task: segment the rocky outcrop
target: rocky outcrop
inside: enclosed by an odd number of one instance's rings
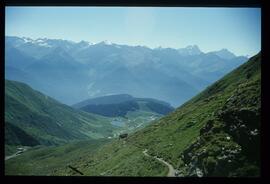
[[[200,130],[200,134],[196,141],[192,144],[183,152],[181,157],[186,168],[186,176],[195,176],[199,177],[204,176],[252,176],[259,175],[260,155],[260,124],[261,118],[260,95],[255,96],[255,98],[248,98],[246,94],[242,93],[248,85],[249,89],[257,85],[244,84],[235,90],[235,93],[226,100],[223,107],[214,113],[212,118],[208,120]]]

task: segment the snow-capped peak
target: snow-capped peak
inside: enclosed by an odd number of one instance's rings
[[[52,46],[47,43],[48,39],[46,38],[42,38],[32,39],[27,37],[23,37],[20,39],[22,39],[24,43],[31,43],[39,46],[46,47],[50,47]]]
[[[87,41],[82,40],[82,42],[81,40],[78,44],[82,50],[83,49],[88,48],[90,46],[95,44]]]
[[[199,50],[199,47],[196,45],[189,45],[184,49],[193,50]]]
[[[48,39],[46,38],[38,38],[35,40],[32,41],[34,42],[31,42],[39,46],[46,47],[53,47],[48,43]]]
[[[31,42],[32,44],[33,42],[33,40],[31,38],[23,37],[22,38],[25,43]]]
[[[39,38],[34,41],[38,43],[44,42],[48,40],[47,38]]]
[[[191,45],[187,46],[188,47],[178,49],[178,52],[182,55],[197,55],[202,53],[198,46],[196,45]]]

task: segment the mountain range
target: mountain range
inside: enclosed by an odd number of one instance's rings
[[[243,56],[236,56],[226,49],[205,53],[201,51],[197,45],[179,49],[165,48],[160,48],[151,49],[147,47],[122,45],[106,42],[102,42],[94,44],[86,41],[76,42],[66,40],[41,38],[35,39],[5,36],[5,78],[23,82],[40,91],[58,100],[63,103],[70,105],[77,103],[85,99],[108,95],[121,94],[129,94],[133,96],[144,98],[153,98],[162,100],[168,102],[176,107],[184,103],[190,98],[227,73],[238,66],[244,63],[248,58]]]

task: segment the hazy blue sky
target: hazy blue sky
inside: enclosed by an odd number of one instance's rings
[[[23,36],[33,38],[37,38],[42,37],[64,39],[76,41],[84,40],[96,43],[105,40],[120,44],[137,45],[144,45],[152,48],[160,46],[165,47],[180,48],[196,44],[205,52],[226,48],[238,55],[254,55],[260,50],[261,42],[261,10],[258,8],[157,8],[145,7],[147,8],[97,7],[6,7],[6,35],[13,36]]]

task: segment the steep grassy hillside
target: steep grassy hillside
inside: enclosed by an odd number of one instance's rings
[[[59,146],[51,146],[47,147],[43,146],[35,146],[20,155],[16,157],[5,161],[5,175],[60,175],[67,176],[71,175],[80,176],[82,175],[69,167],[70,166],[76,169],[84,175],[111,175],[116,168],[117,175],[122,175],[135,176],[133,175],[147,176],[151,175],[156,176],[161,176],[166,174],[168,170],[166,167],[154,159],[143,156],[140,150],[135,147],[125,146],[124,142],[119,143],[118,141],[106,139],[99,139],[97,140],[83,141],[71,143]],[[109,155],[113,153],[102,153],[105,156],[99,155],[104,159],[105,157],[108,161],[112,157],[111,163],[115,166],[111,167],[109,165],[105,165],[100,169],[94,170],[89,173],[84,170],[82,172],[78,166],[79,165],[85,167],[92,167],[98,163],[99,157],[94,157],[95,152],[101,153],[104,148],[111,151],[114,150],[113,155]],[[124,173],[119,169],[123,164],[125,168],[132,167],[133,169],[128,169]],[[126,159],[131,156],[130,153],[132,153],[132,158],[129,160]],[[124,158],[122,162],[118,162],[123,158]],[[121,148],[121,152],[117,151]],[[133,167],[137,167],[136,171]],[[116,155],[120,152],[119,156]]]
[[[16,139],[28,136],[39,142],[39,144],[43,144],[47,145],[64,143],[71,140],[94,138],[93,139],[111,136],[116,127],[112,126],[109,119],[101,116],[91,114],[78,110],[76,110],[70,107],[60,103],[53,99],[39,92],[34,90],[25,84],[18,82],[6,80],[5,83],[5,122],[8,122],[5,127],[5,137],[7,138],[6,143],[12,144],[23,143],[26,141],[24,140],[17,141]]]
[[[24,131],[16,126],[8,122],[5,122],[5,144],[10,145],[17,145],[34,146],[39,144],[39,143],[36,139],[29,135]]]

